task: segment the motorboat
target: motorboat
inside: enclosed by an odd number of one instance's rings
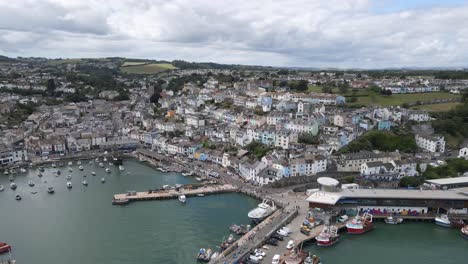
[[[12,174],[16,174],[16,170],[15,169],[11,169],[10,172]]]
[[[6,169],[4,172],[4,175],[8,175],[9,173],[10,172]]]
[[[57,170],[56,173],[57,176],[61,175],[61,171],[59,170]]]
[[[72,166],[73,164],[72,160],[71,162],[70,160],[68,163],[68,166]]]
[[[42,174],[42,173],[39,172],[37,176],[40,177],[44,176]]]
[[[34,187],[35,185],[36,184],[32,181],[30,180],[29,179],[28,184],[30,187]]]
[[[435,216],[435,221],[436,225],[442,226],[445,227],[452,227],[449,217],[445,214],[442,214],[436,217]]]
[[[339,241],[338,229],[336,226],[330,225],[326,225],[323,229],[321,233],[316,237],[315,237],[318,246],[327,247],[325,246],[330,246],[334,244]]]
[[[120,171],[124,171],[125,170],[124,166],[120,165],[119,164],[119,169]]]
[[[104,164],[103,163],[99,163],[99,167],[103,168],[104,166]]]
[[[200,193],[196,195],[199,197],[204,197],[206,195],[202,193]]]
[[[4,242],[0,242],[0,254],[5,253],[11,251],[11,246],[8,244]]]
[[[51,168],[56,168],[56,164],[54,163],[53,162],[51,166],[53,167]]]
[[[73,170],[70,166],[68,169],[68,173],[69,171],[70,173],[74,171]]]
[[[99,158],[97,158],[96,157],[95,162],[99,162]]]
[[[112,166],[115,165],[111,162],[109,162],[109,166]]]
[[[80,171],[83,171],[84,167],[81,165],[78,167]]]
[[[203,262],[209,262],[211,258],[212,252],[212,250],[210,249],[207,250],[203,248],[201,248],[198,253],[196,257],[197,260]]]
[[[9,176],[9,181],[14,181],[14,176],[12,175]]]
[[[11,184],[10,182],[10,187],[12,190],[16,190],[17,189],[17,185],[13,182]]]
[[[119,199],[113,198],[112,200],[112,204],[115,205],[127,205],[130,201],[129,199],[125,198]]]
[[[85,180],[83,180],[82,183],[85,187],[86,186],[88,185],[88,182]]]
[[[459,229],[457,228],[461,228],[465,226],[465,222],[461,219],[450,219],[451,225],[453,227]]]
[[[103,177],[100,179],[101,183],[105,183],[106,181],[107,180]]]
[[[346,226],[348,234],[362,234],[371,230],[374,228],[372,215],[368,213],[364,213],[362,216],[358,215],[352,220],[346,224]]]
[[[40,172],[44,172],[44,167],[40,166],[39,169]]]
[[[92,177],[93,176],[96,176],[96,172],[92,171],[94,172],[91,172]]]
[[[271,215],[276,209],[276,207],[273,201],[269,202],[272,204],[268,204],[268,200],[264,199],[258,206],[258,207],[252,210],[248,213],[248,217],[253,221],[258,223],[259,222],[263,220],[267,217]]]
[[[50,185],[47,189],[47,191],[49,194],[53,194],[55,191],[53,187],[51,186]]]
[[[15,200],[19,200],[18,201],[22,199],[22,197],[18,194],[16,195],[15,196]]]
[[[20,172],[24,173],[28,171],[27,170],[23,168],[20,168]]]
[[[468,239],[468,225],[465,225],[462,229],[461,227],[461,232],[462,236],[466,239]]]
[[[392,216],[387,216],[389,217],[386,217],[384,221],[385,221],[386,224],[391,224],[395,225],[400,224],[403,222],[403,218],[396,218]]]
[[[81,161],[77,161],[77,165],[81,165],[82,164]]]
[[[107,162],[107,157],[104,157],[103,160],[105,162]]]
[[[71,180],[72,179],[72,175],[68,175],[66,178],[67,180]]]
[[[0,192],[4,191],[4,186],[0,184]]]
[[[186,201],[186,196],[183,194],[178,196],[178,200],[183,203],[187,202]]]
[[[66,184],[66,186],[69,190],[70,189],[72,188],[72,184],[69,180]]]
[[[105,170],[108,174],[109,173],[111,172],[110,168],[106,168]]]
[[[32,191],[29,193],[33,194],[37,194],[37,191]]]

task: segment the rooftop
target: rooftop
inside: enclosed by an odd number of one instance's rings
[[[427,183],[429,183],[437,185],[447,185],[464,183],[468,183],[468,176],[463,176],[465,177],[459,177],[449,178],[430,180],[426,180]]]

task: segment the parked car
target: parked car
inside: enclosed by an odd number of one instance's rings
[[[278,254],[274,255],[274,256],[272,260],[272,264],[279,264],[280,262],[280,256],[281,255]]]
[[[284,237],[276,233],[272,235],[271,238],[277,239],[278,240],[283,241]]]
[[[288,235],[289,234],[285,231],[281,229],[277,231],[276,234],[283,236],[283,237],[287,237]]]
[[[274,239],[275,238],[271,238],[265,241],[267,242],[264,242],[268,245],[277,246],[278,244],[278,240]]]
[[[290,249],[294,248],[295,244],[294,246],[294,240],[290,240],[287,245],[286,248],[286,249],[290,250]]]

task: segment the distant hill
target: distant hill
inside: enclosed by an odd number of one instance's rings
[[[0,55],[0,62],[12,62],[16,61],[16,59],[7,57],[7,56]]]

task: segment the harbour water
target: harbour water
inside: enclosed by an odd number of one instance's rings
[[[0,183],[6,187],[0,194],[0,241],[5,241],[13,246],[13,255],[18,263],[50,264],[55,263],[80,264],[89,263],[113,264],[180,263],[195,263],[195,255],[201,247],[215,248],[228,233],[231,223],[249,223],[247,212],[257,205],[258,201],[241,194],[210,195],[203,197],[189,197],[185,206],[176,200],[137,202],[124,207],[111,205],[112,195],[130,190],[142,191],[151,188],[158,188],[165,184],[188,183],[195,182],[191,177],[184,177],[177,173],[162,173],[137,161],[131,160],[124,162],[125,172],[112,165],[110,174],[96,164],[89,165],[87,161],[83,161],[84,171],[79,171],[75,161],[72,173],[68,173],[67,166],[61,168],[46,168],[42,178],[37,177],[38,169],[31,169],[26,173],[17,173],[14,179],[19,188],[15,191],[10,190],[8,176],[0,175]],[[72,174],[73,189],[66,189],[67,174]],[[81,185],[82,177],[87,174],[88,187]],[[47,194],[47,186],[54,186],[55,194]],[[28,180],[33,180],[37,186],[32,188],[27,185]],[[52,173],[58,169],[63,173],[58,178]],[[17,202],[14,198],[15,194],[21,194],[22,200]],[[106,183],[100,183],[100,177],[106,177]],[[95,171],[97,175],[91,177],[91,171]],[[34,190],[38,194],[30,194]]]
[[[177,173],[163,173],[135,160],[124,161],[125,171],[120,171],[113,165],[109,174],[95,163],[83,162],[84,171],[78,171],[78,165],[74,162],[72,173],[68,173],[67,166],[61,168],[46,168],[43,177],[39,179],[37,167],[15,175],[15,181],[19,188],[15,191],[10,190],[8,176],[0,175],[0,183],[6,187],[0,194],[0,241],[5,241],[13,245],[13,254],[19,263],[47,264],[56,263],[79,264],[87,263],[114,264],[178,263],[195,263],[195,254],[201,246],[215,248],[228,233],[228,227],[233,223],[241,224],[248,223],[247,212],[258,204],[256,200],[241,194],[210,195],[203,197],[189,197],[185,206],[176,200],[136,202],[124,207],[111,205],[112,195],[130,190],[140,191],[168,184],[195,182],[191,177],[184,177]],[[439,227],[432,223],[406,222],[397,226],[376,223],[376,229],[364,235],[354,236],[343,234],[339,243],[330,248],[318,248],[314,245],[306,246],[306,250],[320,256],[325,264],[354,263],[364,264],[423,263],[427,264],[452,263],[466,263],[468,240],[461,238],[459,230]],[[66,190],[67,174],[72,174],[73,188]],[[81,185],[82,175],[87,175],[88,187]],[[55,194],[47,194],[47,186],[55,187]],[[37,186],[32,188],[27,185],[28,180],[33,180]],[[63,172],[58,178],[52,173],[58,169]],[[15,194],[20,194],[23,198],[20,202],[14,199]],[[106,177],[106,183],[100,183],[100,177]],[[95,171],[97,175],[91,177],[91,171]],[[262,263],[272,263],[269,259]],[[38,194],[31,194],[34,189]]]

